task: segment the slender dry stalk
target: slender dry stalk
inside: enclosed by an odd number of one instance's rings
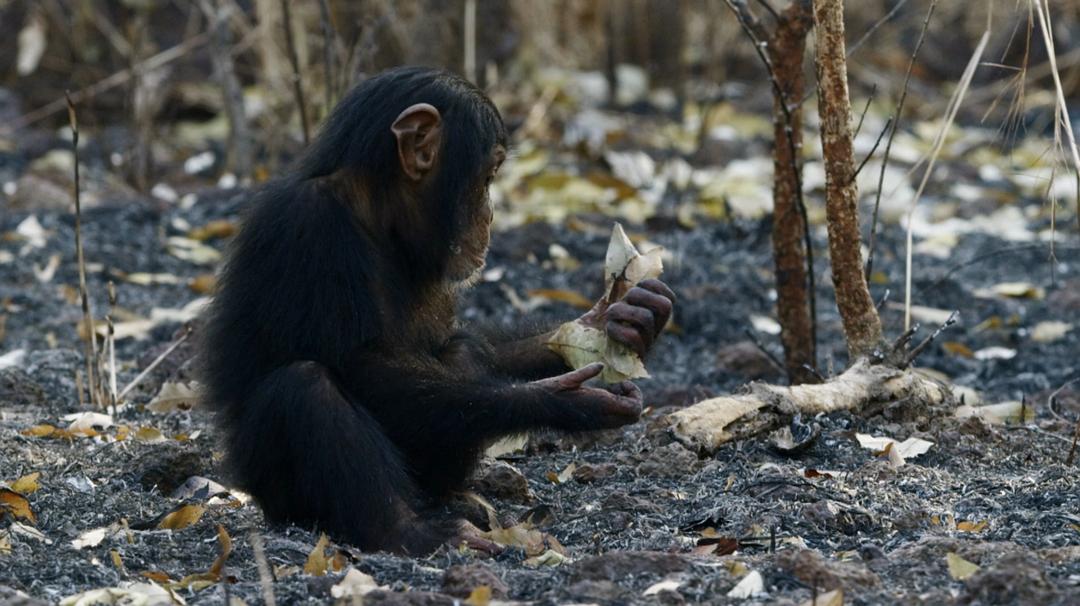
[[[281,6],[287,51],[292,70],[292,77],[294,94],[300,118],[304,145],[308,145],[310,141],[310,129],[307,116],[306,103],[303,87],[298,54],[292,27],[292,20],[289,0],[281,0]]]
[[[464,45],[464,53],[463,64],[465,76],[470,82],[476,82],[476,11],[477,7],[476,0],[465,0],[464,7]]]
[[[109,313],[106,317],[107,327],[108,329],[106,342],[108,354],[109,396],[113,416],[115,417],[117,413],[118,397],[116,367],[115,338],[115,328],[113,319],[117,298],[114,282],[109,281],[107,285],[109,308]]]
[[[176,339],[167,349],[160,354],[142,371],[127,385],[119,392],[118,399],[122,399],[133,389],[151,372],[159,365],[189,337],[192,331],[189,326],[181,336]]]
[[[1042,33],[1043,40],[1047,51],[1052,75],[1055,86],[1056,108],[1058,115],[1058,121],[1063,128],[1055,129],[1055,140],[1058,146],[1063,146],[1059,131],[1064,130],[1076,177],[1077,202],[1077,214],[1078,224],[1080,224],[1080,156],[1071,122],[1058,68],[1052,30],[1049,25],[1050,20],[1049,7],[1040,0],[1031,0],[1034,5]]]
[[[922,179],[909,208],[907,215],[905,268],[905,331],[911,327],[912,263],[913,235],[913,214],[933,171],[937,159],[944,145],[947,133],[953,123],[978,66],[991,34],[991,27],[989,22],[971,58],[968,63],[948,106],[944,122],[934,141]]]
[[[100,406],[100,400],[96,400],[97,393],[94,366],[97,356],[96,335],[93,317],[90,310],[89,299],[86,277],[86,269],[81,230],[81,204],[79,158],[78,150],[79,136],[77,115],[75,106],[69,94],[65,92],[68,110],[69,124],[72,131],[72,151],[74,162],[74,176],[73,193],[75,208],[75,241],[79,279],[79,291],[84,322],[87,328],[88,336],[84,354],[86,361],[87,385],[89,395],[91,399],[91,404]]]
[[[252,530],[249,535],[249,541],[251,545],[256,563],[259,576],[260,587],[265,606],[277,606],[272,584],[273,580],[272,572],[265,554],[263,539],[261,535],[256,531]]]
[[[336,97],[335,68],[335,60],[337,35],[332,23],[328,0],[319,0],[320,22],[323,37],[324,67],[325,116],[329,116],[333,108],[334,101]]]
[[[932,0],[921,29],[920,34],[909,61],[900,95],[883,155],[879,175],[868,238],[868,253],[865,274],[868,281],[872,273],[876,246],[876,235],[880,205],[884,183],[885,172],[887,168],[893,141],[900,124],[909,86],[914,64],[925,39],[929,24],[937,4],[937,0]]]

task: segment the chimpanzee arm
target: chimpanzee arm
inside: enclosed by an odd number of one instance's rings
[[[546,343],[554,332],[548,331],[537,335],[493,343],[494,355],[493,362],[495,371],[509,377],[532,380],[558,375],[570,370],[562,358],[547,347]]]
[[[355,399],[362,401],[392,441],[402,450],[420,486],[429,494],[440,495],[460,485],[471,472],[483,448],[500,437],[545,428],[573,431],[618,427],[638,420],[642,404],[640,391],[630,383],[613,386],[606,390],[583,386],[583,382],[597,375],[602,368],[599,364],[536,382],[514,384],[483,376],[453,375],[458,369],[416,361],[382,357],[378,359],[367,359],[349,380]]]

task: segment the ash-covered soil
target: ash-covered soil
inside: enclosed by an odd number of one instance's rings
[[[765,357],[746,341],[752,316],[771,315],[774,301],[768,224],[761,222],[706,224],[684,231],[668,220],[629,230],[667,247],[673,254],[664,277],[679,295],[675,326],[648,361],[653,378],[641,382],[650,408],[641,422],[618,432],[578,437],[532,436],[526,452],[505,457],[528,484],[504,467],[482,474],[476,490],[491,503],[503,527],[530,518],[565,547],[569,560],[558,566],[528,566],[522,548],[512,548],[493,559],[448,548],[423,559],[365,553],[337,544],[338,562],[370,574],[387,592],[368,594],[364,603],[450,604],[486,584],[498,599],[547,603],[652,604],[699,603],[798,604],[839,586],[851,604],[1071,604],[1080,596],[1080,454],[1067,466],[1080,407],[1080,383],[1058,389],[1080,376],[1080,327],[1049,343],[1034,341],[1029,332],[1041,321],[1080,322],[1080,255],[1075,234],[1063,236],[1052,268],[1045,244],[1012,244],[987,235],[962,235],[949,261],[916,256],[916,303],[961,313],[961,321],[931,346],[918,363],[978,392],[985,403],[1024,399],[1035,413],[1032,423],[1008,426],[905,411],[902,403],[869,417],[844,412],[807,420],[820,426],[820,436],[806,452],[783,456],[763,437],[729,445],[704,460],[672,440],[664,421],[666,413],[703,398],[736,390],[750,379],[781,380]],[[169,495],[191,475],[219,480],[214,430],[207,414],[199,409],[157,415],[134,405],[120,412],[115,423],[162,430],[164,441],[116,440],[115,426],[96,438],[53,439],[23,435],[34,424],[65,425],[61,415],[79,411],[74,378],[82,363],[74,256],[73,215],[38,212],[48,240],[38,249],[15,237],[0,242],[12,256],[0,266],[0,314],[7,316],[0,354],[11,356],[0,374],[0,482],[40,472],[40,489],[27,496],[37,524],[0,516],[0,602],[17,590],[48,603],[87,590],[166,576],[173,581],[208,570],[219,553],[216,526],[225,527],[235,547],[216,585],[175,590],[188,604],[216,604],[234,596],[252,605],[263,600],[250,533],[263,536],[277,603],[326,603],[344,570],[317,577],[300,572],[319,535],[306,529],[267,527],[255,505],[211,504],[198,522],[179,531],[155,530],[159,517],[181,504]],[[166,239],[216,218],[234,219],[245,195],[207,191],[192,208],[138,201],[96,207],[83,217],[95,310],[105,313],[105,280],[116,279],[120,307],[147,318],[153,308],[180,308],[197,297],[184,281],[212,271],[166,253]],[[584,217],[567,227],[535,224],[494,235],[489,266],[497,280],[480,284],[464,296],[460,314],[466,321],[510,327],[528,321],[549,325],[581,313],[565,303],[550,302],[524,314],[510,299],[528,301],[529,289],[558,288],[598,296],[610,218]],[[845,365],[842,333],[829,294],[827,266],[818,261],[820,361],[823,374]],[[164,322],[143,338],[119,341],[120,385],[126,384],[175,338],[182,326]],[[934,442],[927,453],[897,468],[855,443],[855,432]],[[185,344],[133,391],[137,404],[147,402],[168,378],[187,378],[192,348]],[[891,285],[903,284],[902,234],[890,227],[876,263]],[[977,289],[1020,280],[1046,288],[1042,298],[976,297]],[[130,530],[81,550],[71,543],[81,532],[124,521]],[[766,593],[747,600],[726,596],[750,569],[761,574]],[[137,285],[117,279],[119,272],[162,273],[182,278],[177,284]],[[583,264],[574,270],[554,268],[549,248],[557,242]],[[950,574],[949,553],[979,566],[963,581]],[[890,335],[901,329],[901,313],[887,304],[882,316]],[[29,214],[4,211],[0,233],[12,232]],[[49,281],[37,277],[56,253],[63,260]],[[1016,353],[982,360],[972,354],[993,346]],[[778,337],[758,332],[763,346],[779,356]],[[469,517],[483,525],[487,514],[475,507]],[[819,259],[824,255],[824,228],[818,229]]]

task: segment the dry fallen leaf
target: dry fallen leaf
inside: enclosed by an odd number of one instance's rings
[[[208,574],[212,575],[216,578],[220,578],[221,572],[233,549],[231,538],[223,526],[219,524],[217,527],[217,537],[221,551],[218,557],[214,562],[208,572]]]
[[[946,556],[947,563],[950,576],[956,580],[963,580],[978,572],[979,566],[965,559],[953,552],[949,552]]]
[[[182,605],[186,603],[179,595],[168,589],[153,583],[134,583],[121,587],[114,587],[90,590],[64,598],[59,602],[60,606],[130,605],[147,606],[169,606]]]
[[[739,598],[751,598],[764,592],[764,579],[758,571],[750,571],[727,594],[728,597]]]
[[[548,341],[547,346],[557,353],[575,370],[599,361],[605,364],[600,380],[610,383],[649,376],[641,359],[623,344],[610,340],[604,330],[607,307],[622,299],[631,288],[643,280],[658,277],[662,271],[662,247],[653,248],[644,254],[638,252],[619,224],[615,224],[607,252],[605,263],[605,296],[582,318],[563,324]]]
[[[819,595],[813,598],[804,602],[799,606],[843,606],[844,602],[844,595],[842,587]]]
[[[17,520],[24,520],[32,524],[36,524],[36,518],[30,507],[29,500],[24,496],[8,488],[0,488],[0,510],[5,511]]]
[[[194,407],[200,395],[197,383],[193,382],[185,383],[169,381],[163,383],[158,393],[151,402],[146,405],[146,409],[158,413],[164,413],[176,411],[187,411]]]
[[[37,491],[40,487],[39,480],[41,472],[34,472],[23,476],[14,481],[10,486],[12,491],[25,495],[29,495]]]
[[[349,598],[358,598],[372,591],[380,589],[386,589],[386,587],[378,585],[373,577],[354,568],[349,568],[340,582],[331,587],[331,596],[336,599]]]
[[[329,542],[328,537],[323,533],[309,554],[303,569],[304,573],[315,576],[324,576],[328,570],[329,562],[325,552]]]
[[[879,452],[883,452],[892,445],[897,454],[905,459],[914,458],[926,453],[935,443],[918,438],[911,437],[901,442],[896,442],[893,438],[871,436],[867,434],[856,433],[856,438],[860,445],[864,448]]]
[[[187,504],[176,509],[164,516],[159,523],[157,529],[180,530],[186,528],[199,521],[207,508],[201,505]]]
[[[474,588],[464,602],[469,606],[488,606],[491,600],[492,594],[492,590],[490,586],[486,585],[479,585]]]

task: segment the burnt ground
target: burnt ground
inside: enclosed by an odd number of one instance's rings
[[[1063,237],[1054,277],[1044,244],[1016,245],[985,234],[962,235],[949,260],[915,257],[919,304],[961,312],[962,318],[918,362],[978,391],[986,404],[1025,398],[1035,413],[1031,424],[1005,426],[941,416],[910,419],[893,407],[870,417],[843,412],[813,419],[822,433],[808,450],[792,457],[775,452],[764,437],[724,446],[712,457],[700,458],[673,441],[664,424],[665,413],[710,395],[737,390],[750,379],[779,380],[763,357],[745,342],[752,315],[771,314],[769,225],[764,221],[705,223],[686,231],[668,220],[633,229],[674,252],[664,277],[679,294],[676,324],[650,360],[651,379],[640,382],[651,408],[640,423],[613,433],[580,437],[533,436],[526,452],[506,458],[527,480],[527,491],[496,473],[479,488],[505,527],[529,517],[565,547],[569,561],[557,566],[528,566],[519,547],[492,558],[447,549],[424,559],[366,554],[339,544],[344,559],[393,592],[369,594],[365,603],[448,604],[477,583],[493,587],[496,598],[547,603],[801,603],[817,592],[842,586],[848,603],[1067,604],[1080,595],[1080,483],[1076,463],[1066,465],[1074,423],[1080,415],[1080,386],[1063,389],[1049,408],[1049,394],[1080,375],[1080,328],[1046,344],[1029,338],[1038,321],[1080,319],[1080,254],[1075,233]],[[19,255],[25,243],[9,236],[0,245],[14,256],[0,266],[0,313],[7,316],[0,354],[24,349],[25,355],[0,372],[0,481],[40,472],[40,489],[29,496],[38,536],[4,517],[0,528],[0,601],[14,589],[50,603],[77,592],[142,580],[149,571],[175,580],[208,570],[219,552],[215,527],[223,525],[235,544],[221,584],[176,590],[189,604],[221,603],[226,595],[260,603],[259,573],[248,537],[253,530],[263,535],[277,603],[325,603],[342,572],[316,577],[299,572],[319,535],[302,528],[268,528],[255,505],[211,504],[199,522],[179,531],[155,530],[158,517],[181,504],[171,491],[191,475],[216,478],[217,445],[209,416],[199,409],[157,414],[132,405],[119,413],[116,423],[161,429],[165,441],[116,440],[116,426],[95,438],[49,439],[21,433],[37,423],[64,424],[60,416],[78,410],[74,378],[82,360],[75,328],[81,314],[69,288],[77,283],[71,214],[37,212],[49,236],[44,246]],[[508,286],[523,298],[530,288],[565,288],[597,296],[610,218],[586,217],[569,227],[534,224],[495,234],[488,267],[505,269],[499,281],[481,283],[464,297],[461,314],[469,321],[512,327],[525,316],[508,301]],[[85,237],[97,310],[106,310],[103,282],[118,271],[165,273],[187,279],[213,270],[167,255],[163,239],[217,218],[234,218],[245,196],[207,191],[191,209],[136,200],[102,205],[85,215]],[[184,283],[147,286],[118,281],[119,305],[143,317],[155,307],[178,308],[197,297]],[[125,339],[116,346],[123,386],[174,338],[181,325],[165,322],[141,339]],[[854,432],[934,441],[928,453],[896,469],[857,445]],[[826,266],[819,262],[821,370],[844,367],[843,340],[829,296]],[[135,403],[146,403],[169,376],[186,376],[191,349],[185,345],[135,390]],[[890,285],[903,284],[902,233],[893,227],[885,236],[878,262]],[[1010,281],[1028,281],[1047,289],[1043,298],[975,297],[975,290]],[[80,532],[125,520],[131,530],[79,551],[71,543]],[[725,597],[748,568],[762,574],[766,594],[747,600]],[[565,303],[549,303],[531,312],[532,321],[551,324],[578,313]],[[552,242],[563,246],[583,264],[573,271],[553,270],[548,259]],[[965,580],[954,580],[946,562],[952,552],[980,567]],[[1011,359],[980,360],[967,355],[992,346],[1017,351]],[[46,284],[33,273],[58,252],[65,260]],[[0,214],[0,233],[10,233],[29,213]],[[901,313],[888,307],[882,316],[891,335],[900,331]],[[548,478],[573,463],[578,471],[563,483]],[[646,597],[645,590],[664,579],[677,582]],[[777,337],[761,333],[764,347],[778,353]],[[718,551],[697,544],[710,536]]]

